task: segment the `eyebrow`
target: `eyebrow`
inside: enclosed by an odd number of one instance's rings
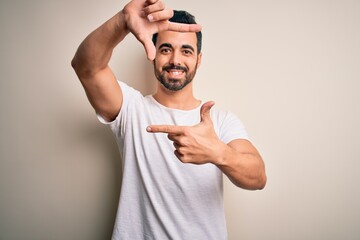
[[[189,49],[193,51],[195,51],[193,47],[191,45],[185,44],[183,46],[182,44],[182,49]],[[164,47],[171,48],[173,48],[171,44],[169,43],[164,43],[160,45],[159,48],[160,49]]]
[[[182,48],[185,49],[189,49],[193,51],[195,51],[193,47],[190,45],[184,44],[186,45],[182,45]]]
[[[172,45],[169,43],[164,43],[160,45],[159,48],[160,49],[164,47],[172,48]]]

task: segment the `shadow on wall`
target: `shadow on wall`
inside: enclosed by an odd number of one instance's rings
[[[60,131],[63,136],[58,138],[67,140],[62,142],[56,146],[55,151],[62,155],[62,159],[66,159],[64,164],[65,171],[69,171],[72,179],[71,190],[67,190],[69,195],[79,195],[75,197],[79,207],[73,208],[81,218],[87,222],[80,225],[86,225],[86,230],[80,230],[82,236],[76,239],[110,239],[115,221],[121,187],[121,181],[122,165],[120,156],[116,141],[109,127],[100,123],[96,118],[95,113],[88,102],[85,95],[81,97],[82,106],[65,109],[67,115],[63,115],[57,110],[56,125],[62,126]],[[153,63],[149,61],[141,54],[136,57],[132,57],[126,65],[119,64],[113,69],[119,79],[125,82],[130,86],[139,91],[144,95],[153,94],[156,89],[157,81],[154,75],[153,67]],[[73,237],[75,233],[69,233],[69,240]],[[73,200],[69,200],[69,205],[74,205]],[[84,106],[89,108],[84,111]],[[82,113],[77,112],[80,108]],[[69,111],[74,113],[69,115]]]
[[[67,133],[69,141],[66,143],[67,151],[73,155],[71,161],[67,164],[76,169],[72,172],[72,176],[75,180],[70,194],[79,194],[77,201],[81,202],[79,208],[74,210],[85,211],[80,213],[87,224],[89,232],[89,237],[85,231],[80,231],[85,235],[78,239],[110,239],[111,237],[116,216],[121,187],[122,167],[121,160],[117,145],[112,133],[108,126],[104,125],[97,121],[95,114],[79,118],[67,118]]]

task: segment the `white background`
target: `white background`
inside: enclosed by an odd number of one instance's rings
[[[266,164],[268,183],[263,191],[247,191],[237,188],[227,181],[225,187],[226,211],[230,240],[360,239],[360,171],[360,93],[360,1],[342,0],[247,0],[206,1],[202,0],[166,0],[167,6],[176,9],[184,9],[194,14],[203,26],[203,61],[195,81],[195,96],[204,100],[214,100],[218,107],[233,111],[245,124],[253,142],[261,152]],[[124,7],[125,1],[65,0],[1,0],[0,7],[0,239],[55,240],[101,240],[110,238],[116,212],[120,183],[120,161],[115,142],[109,129],[99,123],[70,64],[77,47],[87,34]],[[154,90],[154,82],[151,63],[147,62],[143,48],[131,35],[115,51],[111,64],[117,77],[148,95]]]

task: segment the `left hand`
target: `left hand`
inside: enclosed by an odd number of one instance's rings
[[[147,131],[151,133],[167,133],[169,138],[173,143],[175,149],[174,153],[179,160],[184,163],[202,164],[209,163],[218,164],[221,158],[221,148],[225,145],[218,137],[214,129],[213,123],[210,116],[210,110],[214,105],[215,103],[211,101],[202,105],[200,112],[200,116],[201,118],[200,123],[193,126],[184,126],[162,125],[152,125],[147,127]]]

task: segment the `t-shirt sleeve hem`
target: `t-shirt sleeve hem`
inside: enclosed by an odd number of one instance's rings
[[[116,117],[112,121],[108,121],[102,116],[98,113],[96,111],[96,116],[99,122],[105,125],[114,125],[118,120],[121,114],[121,113],[128,103],[129,96],[129,89],[133,89],[126,84],[125,83],[118,80],[118,83],[121,89],[123,96],[122,105],[120,110]]]
[[[105,125],[111,125],[116,122],[118,117],[119,117],[119,113],[114,120],[110,121],[105,120],[99,113],[96,113],[96,116],[99,122]]]

